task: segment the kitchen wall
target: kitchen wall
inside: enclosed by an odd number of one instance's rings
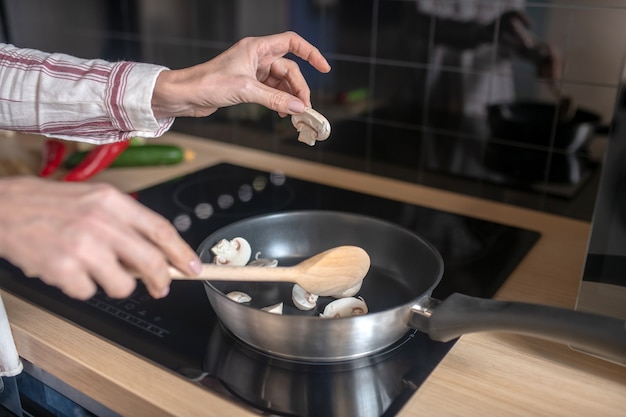
[[[583,219],[590,219],[608,130],[621,77],[626,41],[626,0],[212,0],[3,0],[3,25],[9,41],[17,45],[87,57],[139,60],[180,68],[210,59],[239,39],[294,29],[318,46],[328,58],[334,70],[323,76],[299,62],[312,88],[314,106],[329,118],[334,129],[330,140],[310,148],[298,142],[290,122],[254,104],[224,109],[206,119],[177,119],[173,129],[213,139],[276,152]],[[510,47],[502,15],[511,10],[523,10],[533,24],[527,35],[556,53],[562,74],[556,87],[571,101],[559,101],[552,84],[538,76],[530,55]],[[490,123],[488,108],[495,103],[511,103],[524,100],[540,101],[555,106],[529,119],[547,118],[548,133],[524,135],[519,127],[498,132]],[[599,121],[584,119],[583,127],[598,128],[599,133],[588,133],[582,142],[568,149],[559,144],[574,137],[571,131],[557,132],[558,120],[573,124],[559,109],[558,104],[573,103],[574,108],[599,116]]]

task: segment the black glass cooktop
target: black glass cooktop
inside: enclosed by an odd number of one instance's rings
[[[244,407],[278,415],[313,416],[394,416],[454,344],[433,342],[426,335],[412,331],[388,349],[373,356],[343,363],[327,364],[292,363],[258,352],[239,341],[220,325],[207,299],[201,282],[173,282],[169,296],[161,300],[151,299],[141,284],[132,296],[126,299],[112,299],[101,293],[87,301],[73,300],[38,280],[25,278],[18,269],[3,261],[0,265],[0,285],[6,290],[31,301],[131,351],[211,390],[226,395]],[[441,252],[445,266],[444,277],[432,296],[442,299],[454,292],[489,298],[493,295],[538,239],[536,232],[323,185],[286,176],[279,171],[263,172],[229,164],[221,164],[136,192],[138,200],[168,218],[191,245],[196,248],[210,233],[231,222],[257,214],[300,209],[336,210],[365,214],[398,224],[425,237]]]

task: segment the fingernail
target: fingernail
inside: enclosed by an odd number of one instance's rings
[[[189,265],[191,270],[197,275],[198,273],[199,275],[202,270],[202,264],[200,260],[199,259],[195,259],[191,261],[190,261]]]
[[[300,113],[304,112],[305,108],[305,106],[301,101],[293,100],[288,103],[288,108],[290,112],[296,113]]]
[[[168,286],[165,288],[164,289],[161,294],[161,298],[162,298],[166,297],[169,293],[170,291],[170,287]]]

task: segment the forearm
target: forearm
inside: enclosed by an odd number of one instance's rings
[[[152,93],[157,76],[165,68],[153,65],[124,62],[112,63],[101,60],[85,60],[61,54],[51,54],[0,44],[0,128],[95,143],[107,143],[126,139],[134,136],[157,137],[171,127],[172,119],[156,120],[151,109]]]

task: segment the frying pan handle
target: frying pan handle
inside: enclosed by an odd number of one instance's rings
[[[528,335],[568,344],[575,348],[626,366],[626,322],[620,319],[594,314],[543,305],[485,299],[455,293],[441,301],[428,297],[421,298],[412,308],[413,313],[409,325],[428,333],[431,339],[443,342],[449,341],[467,333],[486,331],[503,331]]]

